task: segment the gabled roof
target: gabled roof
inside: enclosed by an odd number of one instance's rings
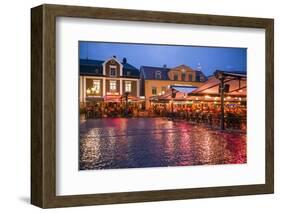
[[[155,79],[155,75],[157,71],[159,72],[160,70],[161,74],[161,80],[169,80],[168,75],[169,74],[167,74],[170,69],[171,68],[161,67],[145,66],[141,66],[141,71],[143,72],[145,80],[146,79]]]
[[[173,68],[170,69],[172,70],[176,70],[183,69],[187,69],[194,70],[192,68],[184,64],[182,64]]]
[[[80,59],[79,64],[79,70],[80,74],[85,75],[103,75],[103,63],[106,62],[101,60],[85,59]],[[132,77],[139,77],[139,70],[132,65],[128,63],[121,63],[123,66],[123,76]],[[115,60],[117,60],[116,58]]]

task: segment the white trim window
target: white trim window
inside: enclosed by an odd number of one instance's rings
[[[100,80],[93,80],[93,87],[94,93],[100,93],[100,87],[101,83],[100,85]]]
[[[161,79],[161,71],[157,70],[155,73],[155,79]]]
[[[115,66],[110,66],[109,71],[109,75],[112,77],[116,77],[117,75],[117,67]]]
[[[130,81],[125,81],[125,92],[131,92],[132,90],[132,82]]]
[[[111,91],[116,91],[117,87],[117,82],[114,80],[110,80],[109,85],[110,92]]]

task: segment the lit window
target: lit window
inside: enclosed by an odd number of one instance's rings
[[[110,67],[110,76],[116,76],[116,67]]]
[[[152,95],[157,95],[157,88],[156,87],[152,87]]]
[[[109,84],[110,91],[116,91],[116,81],[110,81],[110,86]]]
[[[161,89],[161,93],[164,94],[165,94],[166,90],[166,87],[162,87]]]
[[[99,93],[100,91],[100,80],[93,80],[93,92],[95,93]]]
[[[131,88],[132,86],[130,81],[125,81],[125,92],[131,92]]]
[[[161,71],[156,71],[155,74],[155,79],[161,79]]]

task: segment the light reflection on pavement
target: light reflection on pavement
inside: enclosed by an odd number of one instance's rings
[[[169,121],[164,118],[105,118],[103,119],[90,119],[80,123],[80,151],[79,162],[80,170],[93,169],[139,168],[148,167],[183,166],[197,165],[232,164],[237,164],[246,163],[246,134],[236,132],[213,130],[204,126],[196,124],[191,124],[185,121]]]

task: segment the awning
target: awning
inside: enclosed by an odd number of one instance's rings
[[[128,101],[133,101],[135,102],[140,101],[144,101],[142,100],[138,97],[134,96],[130,96],[129,94],[128,99]],[[121,98],[124,102],[126,100],[125,96],[121,96]]]
[[[86,102],[97,101],[102,101],[105,99],[103,97],[89,96],[86,97]]]
[[[218,79],[214,76],[212,76],[202,85],[193,91],[188,95],[192,96],[193,95],[198,96],[211,95],[215,96],[219,96],[219,90],[220,80]],[[226,93],[226,95],[234,96],[245,97],[247,94],[247,83],[246,79],[241,79],[241,80],[231,77],[227,78],[225,78],[225,84],[228,84],[229,86],[229,92]]]
[[[197,87],[183,86],[173,86],[172,88],[178,91],[179,92],[186,94],[190,93],[196,89],[197,89]]]
[[[104,101],[107,102],[115,102],[119,103],[121,98],[121,96],[119,95],[107,95],[105,96],[104,97]]]

